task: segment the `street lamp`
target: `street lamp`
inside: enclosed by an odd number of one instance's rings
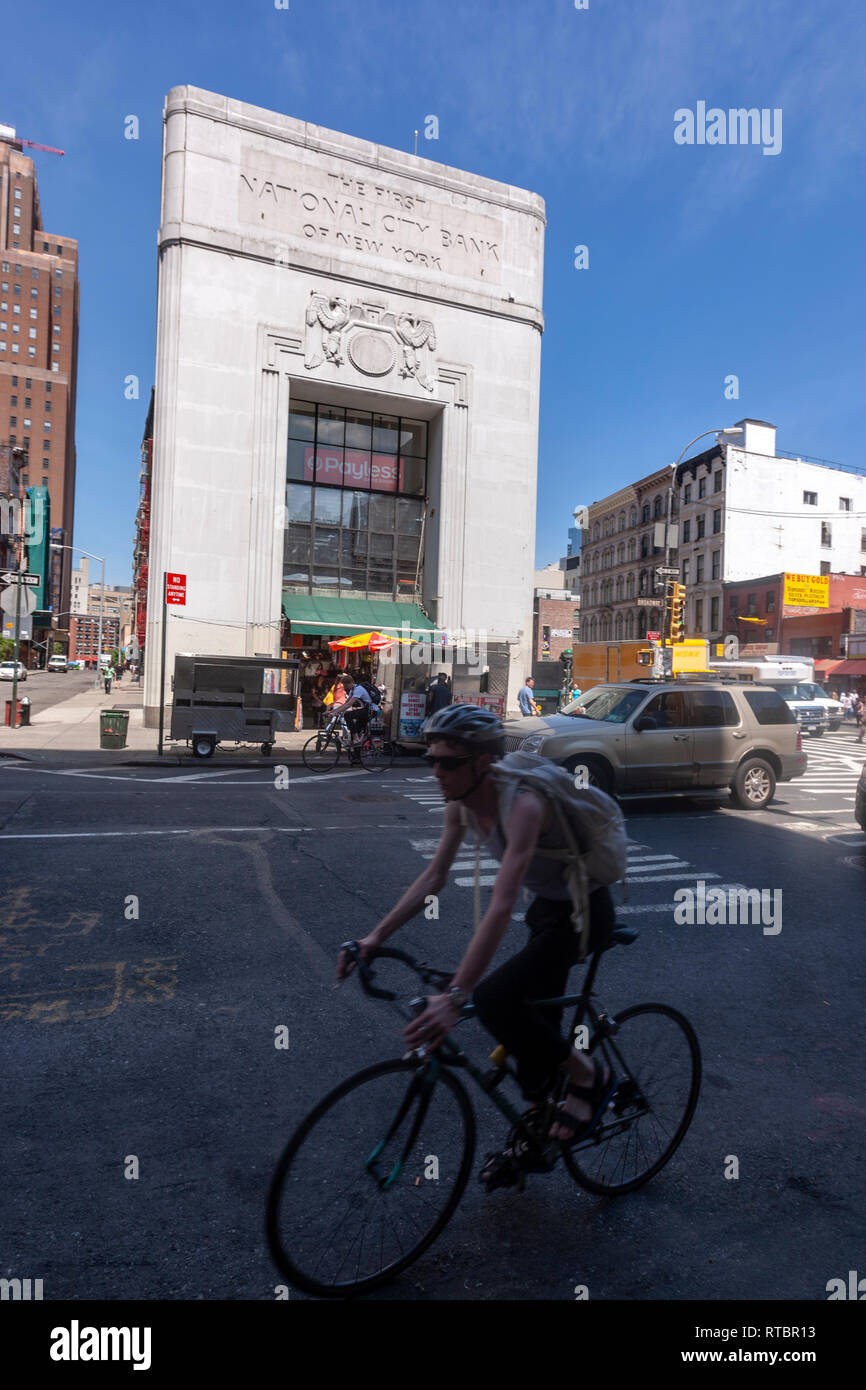
[[[104,557],[100,557],[78,547],[62,543],[51,541],[50,545],[52,549],[65,549],[79,553],[100,562],[102,567],[97,647],[96,687],[100,685],[100,658],[102,647],[103,613],[104,605],[105,573],[104,568],[105,562]],[[62,572],[61,574],[61,592],[62,590]]]

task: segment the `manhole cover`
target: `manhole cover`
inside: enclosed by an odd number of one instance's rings
[[[395,794],[381,793],[348,793],[343,795],[343,799],[363,802],[384,803],[390,802],[391,803],[400,801],[403,799]]]

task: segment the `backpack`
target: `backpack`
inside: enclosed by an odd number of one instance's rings
[[[379,706],[382,701],[382,696],[381,692],[376,685],[366,681],[358,682],[368,693],[374,705]]]
[[[562,848],[542,847],[535,850],[536,857],[562,860],[567,866],[566,875],[573,904],[572,923],[580,938],[581,961],[586,957],[590,928],[588,901],[590,880],[603,887],[623,880],[626,871],[628,839],[622,812],[613,798],[596,788],[575,786],[573,774],[537,754],[513,752],[495,763],[491,769],[499,790],[499,825],[504,839],[515,795],[523,786],[535,790],[551,804],[562,838]],[[480,841],[476,838],[476,929],[480,913],[480,886],[479,881]],[[468,824],[468,811],[464,806],[463,824]]]

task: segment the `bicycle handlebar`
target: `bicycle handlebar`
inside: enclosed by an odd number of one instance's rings
[[[371,967],[372,960],[379,958],[386,958],[398,960],[416,972],[425,983],[447,986],[454,973],[436,970],[425,963],[416,961],[406,953],[395,948],[381,947],[375,949],[366,960],[361,958],[358,941],[349,941],[342,944],[340,949],[346,952],[357,964],[360,981],[365,993],[369,996],[394,1001],[397,997],[395,992],[374,986],[372,982],[374,977]]]

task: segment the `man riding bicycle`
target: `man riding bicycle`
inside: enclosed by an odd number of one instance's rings
[[[428,757],[446,804],[443,832],[432,861],[394,907],[358,945],[364,959],[423,908],[430,894],[439,894],[470,822],[488,853],[500,861],[490,901],[446,993],[428,998],[426,1010],[406,1028],[404,1036],[410,1049],[434,1050],[452,1029],[471,995],[480,1021],[516,1060],[518,1081],[534,1109],[542,1107],[561,1070],[567,1074],[566,1095],[548,1135],[570,1145],[587,1137],[599,1122],[617,1084],[608,1066],[575,1049],[559,1032],[559,1016],[533,1007],[529,1000],[564,994],[569,969],[580,959],[579,941],[572,924],[573,906],[562,859],[543,858],[535,851],[560,846],[551,805],[541,793],[524,787],[515,796],[504,834],[499,824],[499,797],[494,766],[505,750],[502,724],[492,712],[469,705],[451,705],[434,714],[424,728]],[[524,917],[530,934],[526,946],[491,974],[485,975],[508,927],[521,886],[535,895]],[[613,905],[607,887],[589,892],[592,950],[614,927]],[[342,951],[338,963],[338,979],[350,974],[354,965]]]

